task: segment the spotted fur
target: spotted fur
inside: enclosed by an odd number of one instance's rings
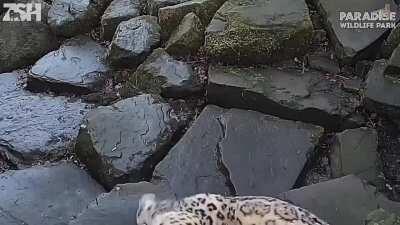
[[[175,201],[170,200],[164,201],[157,201],[153,198],[143,196],[139,208],[137,215],[137,221],[138,225],[329,225],[308,211],[284,201],[275,198],[256,196],[228,197],[212,194],[198,194]]]

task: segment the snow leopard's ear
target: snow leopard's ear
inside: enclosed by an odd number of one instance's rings
[[[156,200],[156,198],[155,194],[149,193],[148,194],[144,194],[140,199],[139,201],[139,205],[137,213],[138,217],[144,210],[148,211],[152,209],[151,208],[154,204]]]

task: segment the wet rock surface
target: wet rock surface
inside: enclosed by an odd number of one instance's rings
[[[100,107],[90,112],[87,117],[84,125],[80,132],[78,140],[75,149],[81,161],[85,163],[93,176],[108,189],[119,183],[137,182],[151,176],[152,170],[155,165],[166,154],[173,143],[173,139],[177,136],[181,121],[178,121],[178,116],[174,111],[171,106],[150,95],[142,95],[135,97],[126,99],[118,102],[110,106]]]
[[[351,174],[354,174],[362,178],[371,182],[375,182],[377,177],[377,163],[378,165],[377,156],[378,140],[377,133],[374,129],[366,128],[360,128],[347,130],[336,135],[330,156],[330,164],[333,177],[339,177]]]
[[[153,87],[153,89],[157,89],[159,93],[163,96],[168,97],[183,97],[188,96],[197,92],[201,89],[200,85],[196,81],[194,76],[194,72],[191,66],[184,62],[173,59],[166,51],[160,48],[153,51],[153,53],[148,57],[144,63],[140,65],[136,71],[134,76],[149,76],[149,79],[158,79],[159,81],[157,87]],[[134,82],[132,78],[130,82]]]
[[[70,219],[86,207],[89,202],[95,200],[96,196],[103,192],[103,188],[99,185],[84,171],[72,164],[63,162],[56,165],[40,166],[36,166],[28,169],[17,171],[9,171],[0,175],[0,199],[1,203],[0,212],[0,221],[4,219],[14,221],[18,221],[18,224],[41,225],[66,224]],[[8,222],[4,225],[10,225]]]
[[[152,16],[140,16],[120,23],[114,36],[108,52],[107,60],[114,66],[120,66],[135,67],[142,63],[151,52],[155,48],[160,44],[160,27],[157,22],[157,18]]]
[[[184,2],[180,4],[169,6],[161,8],[158,15],[161,28],[161,37],[165,42],[172,33],[179,25],[184,17],[189,13],[195,13],[200,19],[203,25],[206,26],[208,25],[216,12],[226,0],[194,0],[190,1]]]
[[[294,70],[280,70],[269,67],[249,68],[228,67],[220,66],[214,66],[209,69],[209,83],[207,87],[208,97],[209,102],[215,104],[225,107],[232,107],[256,110],[282,118],[312,123],[332,129],[343,129],[342,127],[357,126],[346,119],[360,104],[359,97],[355,94],[349,93],[342,90],[338,84],[329,80],[324,78],[322,74],[312,71],[306,72],[303,74]]]
[[[95,27],[97,22],[100,17],[102,12],[111,0],[97,0],[93,1],[89,0],[54,0],[48,14],[48,23],[55,34],[63,36],[70,37],[87,32]]]
[[[141,182],[139,183],[129,183],[116,186],[111,192],[102,194],[96,198],[96,200],[89,204],[88,208],[78,215],[76,219],[70,221],[68,225],[91,225],[95,224],[100,225],[124,225],[129,224],[136,225],[136,221],[134,217],[138,208],[138,201],[143,194],[150,193],[155,193],[158,199],[162,200],[163,198],[173,199],[174,197],[170,190],[164,185],[157,185],[146,182]]]
[[[358,60],[375,56],[379,51],[380,46],[373,46],[389,28],[380,28],[368,29],[360,28],[356,29],[352,28],[343,28],[340,23],[355,22],[354,20],[340,20],[340,12],[371,12],[385,9],[386,4],[389,4],[392,11],[396,11],[397,7],[392,0],[379,1],[373,0],[363,1],[365,0],[354,0],[350,1],[344,0],[335,1],[323,0],[312,0],[317,7],[321,16],[322,16],[325,26],[338,58],[345,62],[354,62]],[[380,21],[381,22],[395,22],[397,21]],[[379,21],[372,21],[374,23]]]
[[[208,54],[211,60],[225,63],[236,64],[247,64],[268,63],[282,59],[289,59],[304,53],[311,41],[313,28],[309,15],[305,1],[276,0],[268,1],[259,0],[253,1],[242,1],[228,0],[217,12],[206,31],[206,42],[205,46]]]
[[[314,148],[322,134],[323,129],[316,126],[290,121],[283,120],[256,112],[236,109],[227,110],[214,106],[207,106],[181,140],[173,147],[168,155],[157,166],[154,173],[155,179],[164,179],[178,196],[183,196],[199,192],[222,193],[245,195],[271,195],[292,189],[307,160],[307,155],[312,153]]]
[[[19,75],[15,73],[0,74],[0,115],[0,140],[8,144],[13,153],[22,158],[29,161],[39,158],[63,155],[67,150],[71,148],[78,134],[79,127],[83,118],[87,112],[89,105],[63,97],[54,97],[38,94],[33,94],[22,89],[18,84]]]
[[[57,50],[49,53],[38,61],[35,64],[31,69],[27,84],[28,89],[35,91],[47,89],[57,93],[62,92],[83,93],[81,94],[92,92],[98,90],[103,84],[106,74],[109,69],[107,65],[103,62],[106,52],[106,48],[100,45],[87,36],[79,36],[68,40]]]
[[[179,25],[176,29],[172,34],[170,38],[166,44],[166,51],[172,55],[177,56],[194,55],[197,51],[203,44],[204,40],[204,28],[199,18],[194,13],[190,13],[184,17]]]
[[[101,19],[101,37],[106,40],[111,40],[120,22],[125,21],[138,16],[142,14],[143,7],[140,0],[113,0],[110,4],[104,13]]]
[[[351,175],[345,177],[317,184],[297,189],[281,194],[280,195],[281,199],[286,200],[311,211],[331,224],[350,225],[364,225],[367,216],[373,209],[382,208],[388,211],[396,214],[400,214],[400,204],[389,200],[381,194],[377,193],[375,187],[365,184],[361,179]]]

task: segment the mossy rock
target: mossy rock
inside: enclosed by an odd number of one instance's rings
[[[241,1],[229,0],[219,9],[206,30],[206,50],[212,61],[222,62],[232,64],[243,64],[268,63],[303,55],[307,49],[311,40],[313,32],[313,28],[306,3],[304,1],[274,0],[269,1],[257,0],[251,0]],[[275,12],[280,12],[279,16]]]

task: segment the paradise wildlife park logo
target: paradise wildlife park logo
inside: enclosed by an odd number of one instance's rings
[[[42,8],[40,3],[28,3],[24,4],[20,3],[4,3],[2,8],[8,9],[4,16],[3,15],[2,21],[6,22],[23,21],[28,21],[28,22],[32,21],[34,16],[36,21],[41,21]]]
[[[384,8],[369,12],[354,12],[356,11],[350,12],[351,11],[345,12],[340,12],[339,15],[340,23],[340,27],[346,29],[380,29],[395,28],[398,14],[397,11],[391,11],[391,4],[386,4]]]

